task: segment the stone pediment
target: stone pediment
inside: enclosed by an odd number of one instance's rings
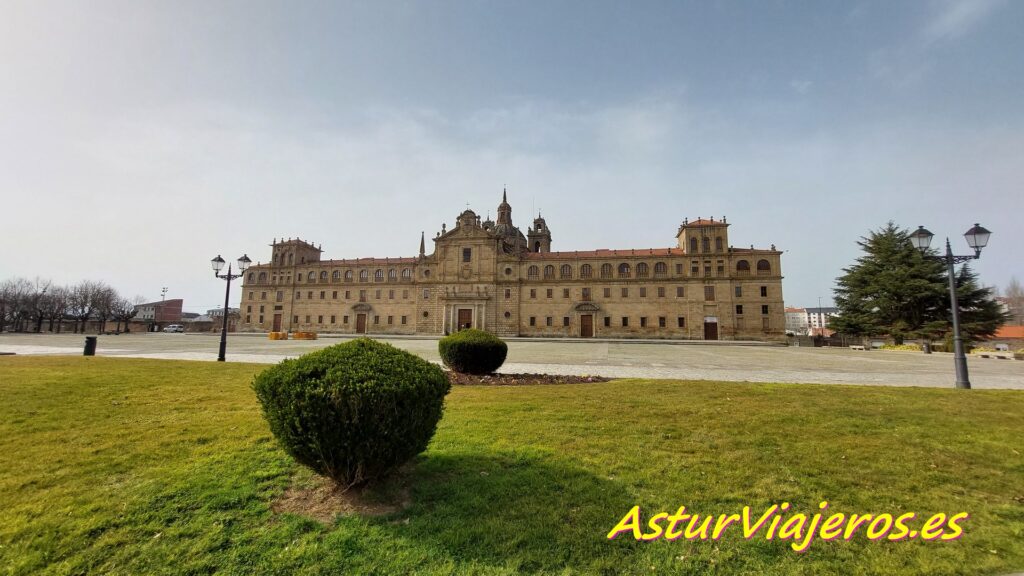
[[[449,241],[463,239],[474,239],[483,238],[487,239],[494,238],[493,234],[481,227],[477,226],[458,226],[433,239],[435,243],[439,243]]]
[[[580,303],[574,306],[574,310],[581,312],[596,312],[600,310],[600,308],[597,304],[590,302],[583,302],[585,303]]]
[[[358,312],[368,312],[372,310],[372,306],[366,303],[357,303],[351,306],[351,310]]]

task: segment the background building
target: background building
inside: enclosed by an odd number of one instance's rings
[[[254,265],[246,273],[243,284],[241,330],[305,331],[386,334],[446,334],[469,326],[508,336],[782,340],[785,331],[779,250],[734,247],[729,244],[729,225],[724,219],[704,218],[683,222],[676,231],[673,247],[552,252],[552,231],[539,214],[525,234],[512,223],[512,208],[504,196],[494,221],[482,221],[472,209],[461,212],[450,231],[444,223],[433,239],[433,252],[427,255],[425,237],[421,235],[417,257],[321,260],[322,247],[296,238],[272,242],[271,262]]]
[[[137,314],[133,320],[136,322],[141,322],[145,324],[148,331],[160,331],[167,325],[180,323],[182,319],[182,315],[183,299],[171,299],[148,303],[140,304],[136,306]]]

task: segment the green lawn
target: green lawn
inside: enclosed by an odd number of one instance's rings
[[[0,359],[0,574],[298,573],[303,574],[707,574],[1001,574],[1024,569],[1024,400],[1022,392],[633,380],[581,385],[454,388],[432,446],[411,471],[412,505],[403,512],[378,518],[340,517],[330,527],[298,516],[273,514],[270,504],[301,472],[274,443],[248,384],[261,366],[133,359],[4,357]],[[749,504],[756,512],[787,500],[795,510],[814,513],[820,500],[829,500],[830,510],[848,513],[970,513],[961,539],[949,542],[872,542],[859,533],[849,541],[814,542],[807,553],[794,553],[788,543],[727,533],[718,541],[637,542],[625,535],[609,542],[604,536],[635,503],[650,512],[686,507],[699,513],[730,514]]]

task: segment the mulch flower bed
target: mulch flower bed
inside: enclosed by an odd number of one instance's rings
[[[481,376],[465,374],[447,371],[447,375],[452,385],[493,385],[497,386],[516,385],[540,385],[563,384],[608,382],[609,378],[594,376],[555,375],[545,374],[506,374],[498,373]]]

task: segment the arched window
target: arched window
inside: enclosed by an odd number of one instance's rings
[[[600,274],[601,278],[612,278],[612,265],[607,263],[602,265]]]
[[[702,252],[707,253],[711,251],[711,247],[710,238],[706,237],[705,236],[702,240]]]
[[[736,271],[738,275],[750,275],[750,263],[746,260],[739,260],[736,265]]]
[[[267,274],[265,272],[261,272],[258,277],[259,283],[265,283],[267,278]]]
[[[656,277],[663,276],[667,275],[667,264],[663,262],[659,262],[655,264],[654,271]]]
[[[368,271],[364,269],[359,271],[359,281],[362,282],[367,282],[368,280]]]
[[[293,262],[293,255],[294,254],[290,253],[288,255],[288,263],[290,266]]]
[[[344,274],[344,280],[347,282],[352,282],[353,278],[353,274],[352,270],[346,270]]]
[[[544,269],[544,279],[553,279],[555,276],[555,270],[553,265],[547,265]]]
[[[696,237],[690,239],[690,252],[693,253],[697,253],[698,251],[698,241]]]
[[[248,281],[249,283],[253,283],[255,280],[255,274],[250,272],[248,275]]]
[[[327,271],[321,271],[319,276],[321,281],[325,281],[328,279],[328,275]]]
[[[588,279],[592,277],[592,266],[589,264],[585,264],[581,266],[580,273],[580,278]]]
[[[403,280],[407,280],[411,279],[411,273],[410,269],[407,268],[402,270],[401,275],[401,276]]]
[[[332,281],[336,281],[340,280],[341,276],[341,275],[340,271],[336,270],[332,272]]]
[[[374,278],[376,282],[380,282],[384,280],[384,273],[382,269],[377,269],[374,274]]]
[[[388,272],[388,280],[392,282],[397,280],[397,270],[391,268]]]
[[[768,260],[762,259],[757,262],[757,275],[769,275],[771,272],[771,266]]]
[[[536,243],[535,241],[534,252],[535,252],[539,253],[541,250],[541,244],[538,240]]]
[[[618,267],[618,278],[631,278],[631,266],[627,263],[621,263]]]
[[[723,251],[723,240],[720,236],[715,238],[715,248],[717,252],[719,252]]]
[[[528,277],[531,278],[536,279],[539,275],[539,269],[536,265],[531,265],[528,269]]]
[[[648,264],[644,263],[639,263],[636,267],[636,274],[638,278],[647,278],[649,275],[649,268]]]
[[[572,279],[572,267],[567,264],[563,264],[560,268],[560,278],[565,279]]]
[[[315,281],[316,277],[315,272],[311,271],[310,271],[307,276],[307,280],[311,282]]]

